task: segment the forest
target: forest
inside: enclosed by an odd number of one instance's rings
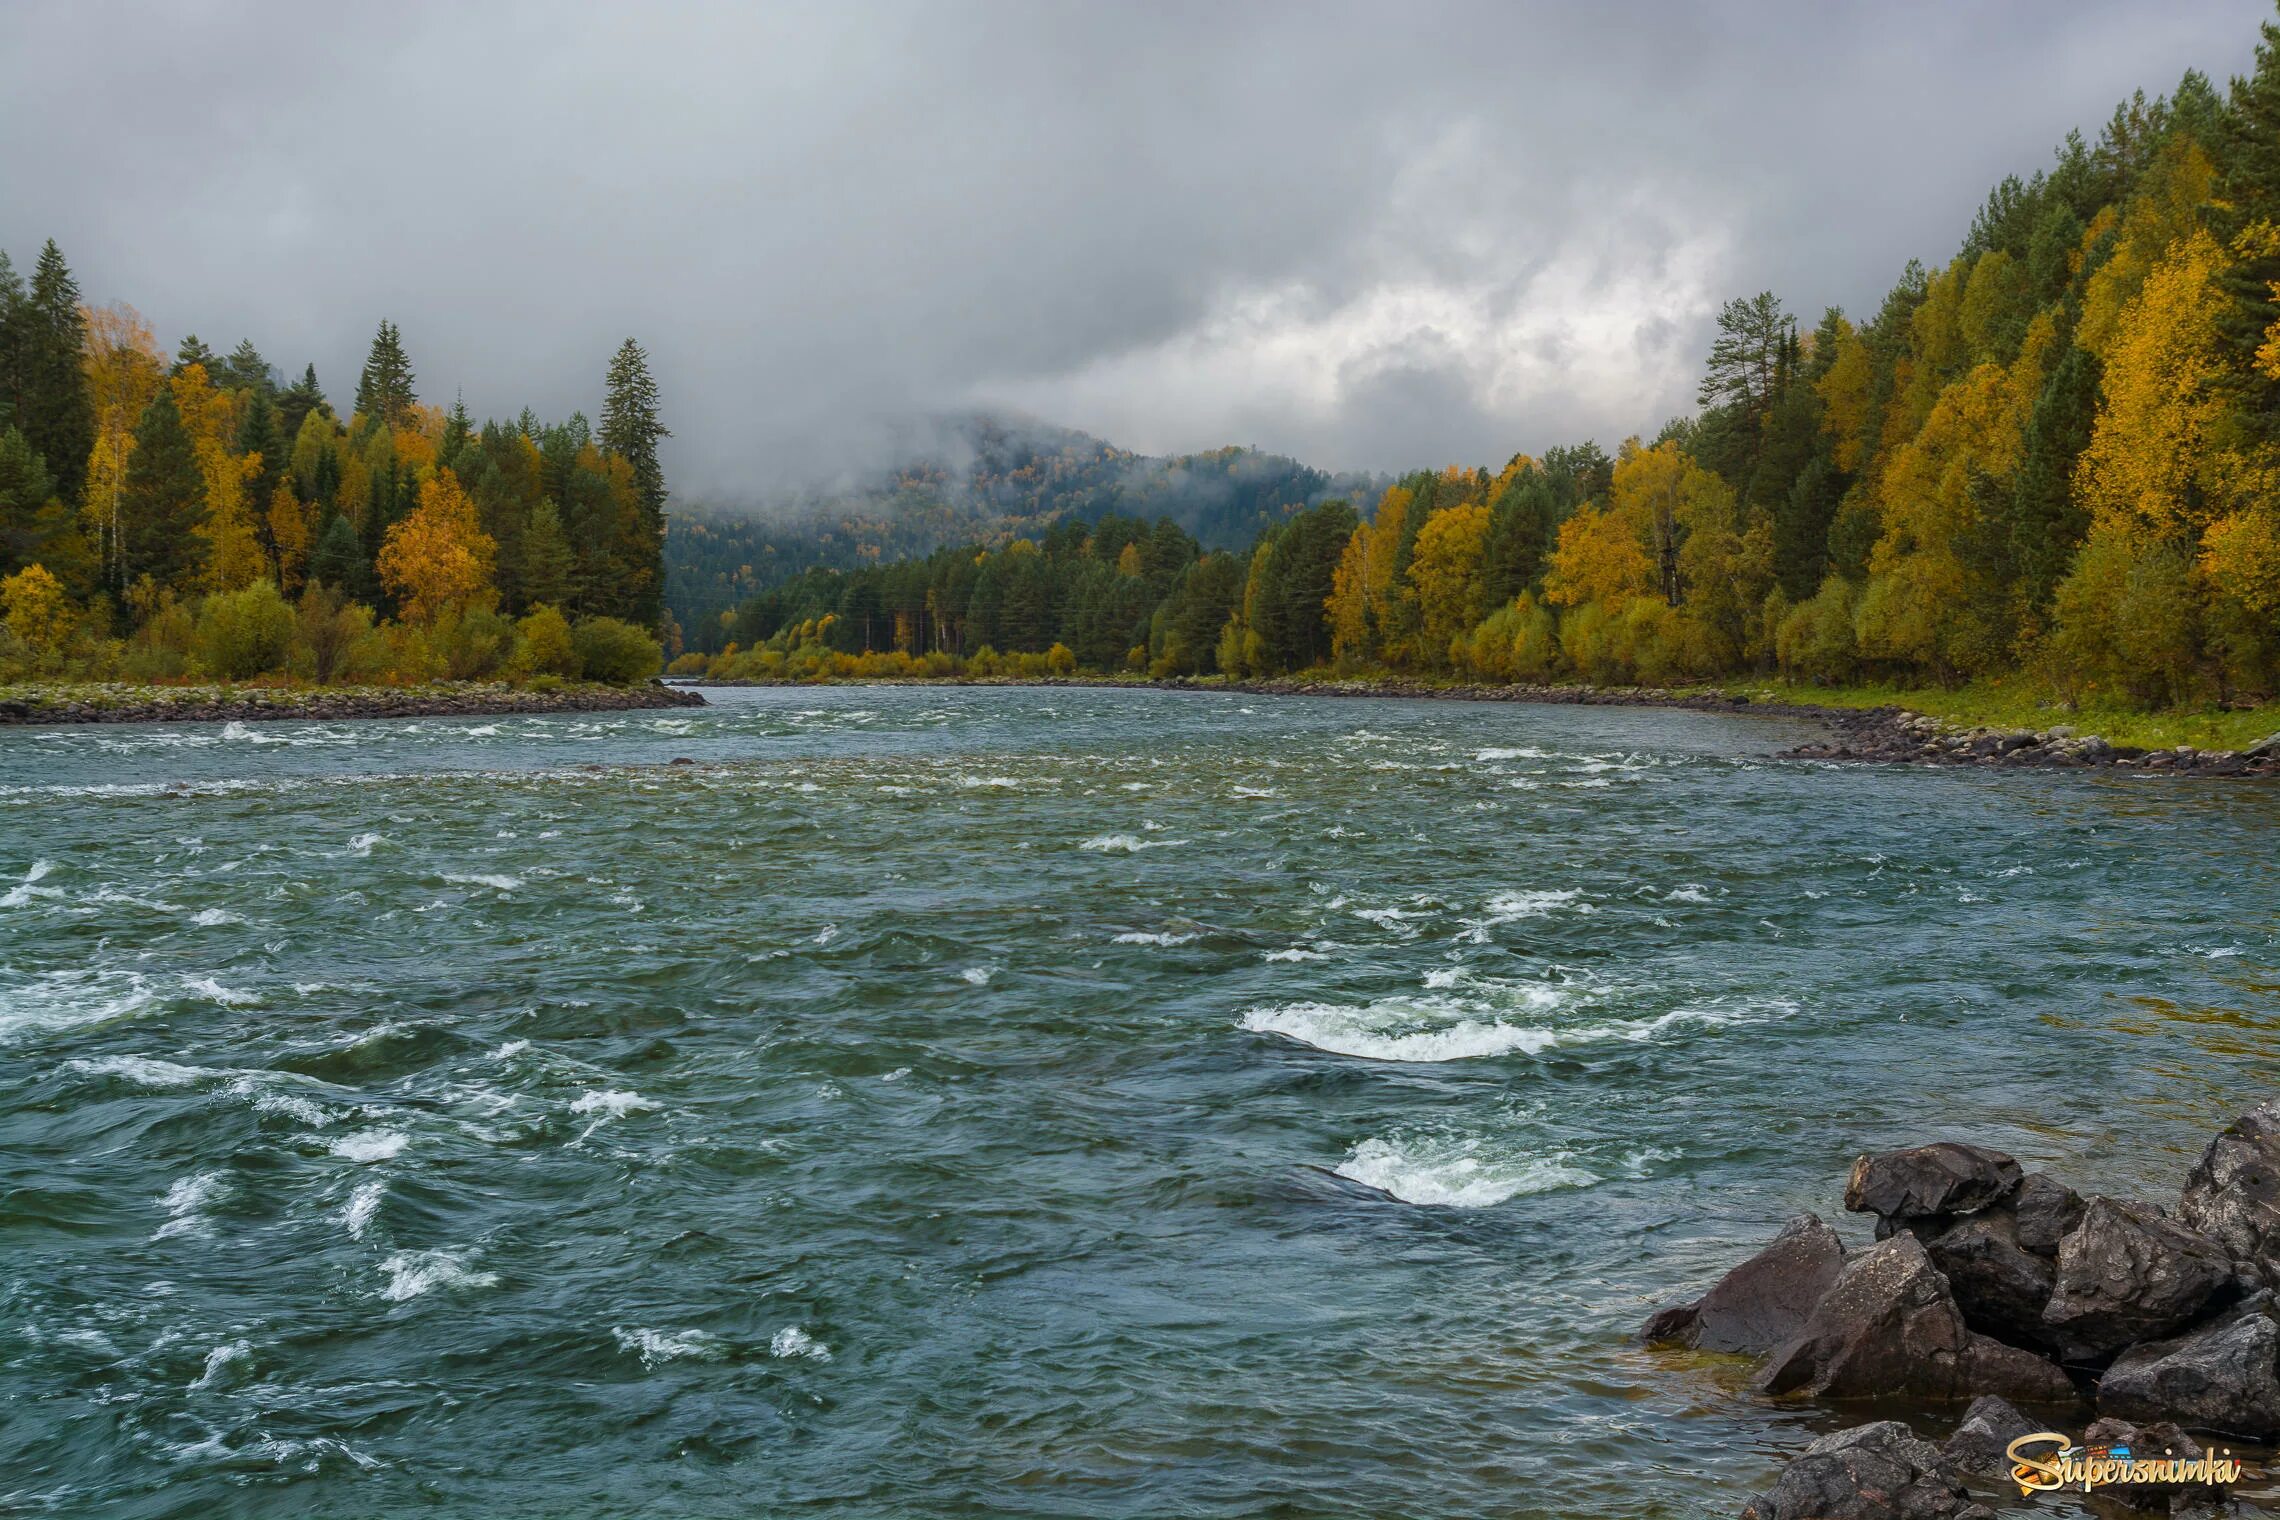
[[[1945,265],[1910,262],[1873,314],[1826,310],[1808,325],[1771,292],[1732,300],[1720,313],[1694,413],[1607,452],[1593,443],[1410,474],[1354,500],[1291,497],[1245,551],[1210,550],[1177,523],[1117,514],[853,569],[812,568],[695,625],[675,669],[733,680],[1083,671],[1254,677],[1317,669],[1447,679],[1672,683],[1757,672],[1801,682],[1945,686],[2012,679],[2069,703],[2249,705],[2280,690],[2280,29],[2267,23],[2254,72],[2222,91],[2190,72],[2169,96],[2126,100],[2092,140],[2070,133],[2046,170],[1997,184]]]
[[[662,541],[667,493],[657,450],[666,433],[644,350],[629,337],[608,364],[600,428],[580,414],[550,425],[531,415],[476,425],[463,404],[424,403],[399,328],[380,321],[344,421],[310,367],[288,383],[248,339],[221,356],[192,334],[169,357],[130,305],[86,306],[62,252],[48,241],[26,279],[0,250],[0,679],[159,682],[224,679],[404,685],[436,680],[631,681],[654,676],[675,633],[663,609]]]

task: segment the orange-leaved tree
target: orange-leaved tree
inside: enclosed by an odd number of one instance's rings
[[[382,583],[397,600],[405,621],[426,624],[447,610],[463,608],[489,590],[496,552],[495,541],[482,530],[475,507],[451,470],[445,467],[420,485],[418,506],[385,534],[376,565]]]

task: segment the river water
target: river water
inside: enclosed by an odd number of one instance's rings
[[[0,1513],[92,1515],[1606,1516],[1729,1514],[1830,1416],[1752,1398],[1741,1366],[1636,1349],[1632,1329],[1810,1207],[1836,1219],[1845,1166],[1859,1150],[1945,1137],[1986,1141],[2092,1189],[2168,1198],[2207,1135],[2280,1077],[2280,788],[2085,774],[1832,767],[1764,758],[1804,732],[1784,720],[1683,712],[1048,689],[716,691],[708,712],[0,732]]]

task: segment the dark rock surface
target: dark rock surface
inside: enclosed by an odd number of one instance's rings
[[[2173,1456],[2185,1460],[2198,1459],[2205,1450],[2174,1423],[2159,1422],[2140,1425],[2109,1416],[2094,1420],[2083,1432],[2083,1443],[2092,1450],[2126,1448],[2135,1460]],[[2099,1496],[2135,1510],[2158,1514],[2194,1508],[2218,1497],[2218,1489],[2178,1484],[2116,1484],[2098,1489]]]
[[[1889,1223],[1975,1212],[2008,1198],[2021,1184],[2022,1172],[2016,1160],[1999,1152],[1952,1142],[1940,1143],[1860,1157],[1855,1161],[1844,1194],[1845,1207],[1850,1211],[1872,1213]]]
[[[2137,1420],[2174,1420],[2192,1428],[2260,1441],[2280,1435],[2280,1307],[2264,1292],[2210,1323],[2168,1340],[2136,1345],[2118,1357],[2099,1382],[2098,1403],[2101,1412]]]
[[[2012,1441],[2043,1428],[2006,1400],[1990,1395],[1976,1398],[1941,1449],[1942,1456],[1958,1472],[1988,1479],[2002,1479],[2009,1473],[2008,1447]]]
[[[1903,1233],[1848,1258],[1836,1281],[1797,1337],[1772,1354],[1753,1384],[1768,1394],[1802,1393],[1829,1399],[1889,1398],[1959,1399],[1986,1392],[2033,1401],[2059,1401],[2073,1397],[2072,1383],[2058,1367],[2029,1351],[2008,1345],[1970,1329],[1947,1283],[1915,1236]]]
[[[2043,1173],[2027,1173],[2012,1204],[2016,1225],[2016,1238],[2022,1249],[2054,1261],[2062,1241],[2079,1223],[2086,1205],[2072,1189]]]
[[[1993,1512],[1973,1501],[1937,1447],[1918,1438],[1896,1420],[1848,1428],[1820,1438],[1790,1464],[1770,1491],[1751,1500],[1741,1513],[1743,1520],[1993,1520]]]
[[[2018,1240],[2018,1220],[2009,1207],[1999,1207],[1965,1217],[1925,1243],[1928,1256],[1945,1277],[1968,1323],[1985,1332],[2017,1344],[2047,1348],[2050,1334],[2042,1316],[2054,1288],[2055,1266],[2051,1259],[2026,1250]]]
[[[2041,1317],[2052,1341],[2068,1361],[2101,1362],[2137,1342],[2164,1337],[2187,1326],[2234,1283],[2231,1260],[2221,1245],[2143,1203],[2100,1197],[2089,1201],[2080,1223],[2060,1244],[2053,1291]]]
[[[2237,1120],[2215,1138],[2189,1174],[2181,1195],[2179,1218],[2185,1224],[2223,1245],[2228,1252],[2265,1283],[2280,1287],[2280,1101],[2267,1101]]]
[[[1846,1255],[1837,1233],[1812,1214],[1794,1217],[1768,1246],[1733,1269],[1697,1301],[1661,1311],[1647,1322],[1642,1338],[1650,1342],[1677,1343],[1705,1350],[1763,1355],[1800,1333],[1810,1314],[1836,1280]]]

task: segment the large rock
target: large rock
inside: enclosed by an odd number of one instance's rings
[[[2100,1412],[2127,1419],[2174,1420],[2188,1427],[2256,1441],[2280,1436],[2280,1309],[2269,1292],[2261,1293],[2209,1324],[2173,1338],[2135,1346],[2121,1355],[2100,1379],[2097,1398]]]
[[[1841,1430],[1817,1440],[1785,1470],[1771,1491],[1750,1501],[1741,1513],[1742,1520],[1993,1520],[1993,1512],[1972,1501],[1936,1446],[1915,1437],[1898,1421],[1884,1421]]]
[[[2045,1173],[2027,1173],[2010,1205],[2016,1221],[2016,1240],[2022,1249],[2054,1261],[2063,1239],[2077,1227],[2086,1206],[2078,1194]]]
[[[2114,1417],[2100,1417],[2084,1429],[2083,1444],[2093,1451],[2127,1448],[2133,1461],[2173,1457],[2187,1461],[2198,1460],[2204,1449],[2174,1423],[2162,1422],[2139,1425]],[[2149,1483],[2105,1485],[2096,1492],[2133,1510],[2160,1514],[2202,1505],[2218,1498],[2223,1490],[2207,1485]]]
[[[1928,1256],[1947,1280],[1953,1296],[1971,1327],[2017,1344],[2044,1345],[2049,1331],[2041,1318],[2054,1286],[2055,1268],[2049,1259],[2024,1249],[2018,1237],[2019,1223],[2009,1207],[1998,1207],[1965,1217],[1925,1243]]]
[[[1857,1158],[1848,1180],[1844,1202],[1849,1211],[1873,1213],[1888,1223],[1944,1215],[1971,1213],[2008,1198],[2021,1182],[2022,1170],[2012,1157],[1978,1147],[1952,1142],[1940,1143]]]
[[[2069,1361],[2100,1362],[2135,1343],[2169,1335],[2187,1326],[2235,1283],[2231,1258],[2220,1244],[2167,1217],[2149,1204],[2099,1197],[2089,1201],[2079,1225],[2060,1245],[2053,1291],[2042,1316],[2052,1344]]]
[[[1774,1353],[1756,1377],[1755,1386],[1770,1394],[1801,1392],[1830,1399],[1896,1397],[1959,1399],[1987,1392],[2032,1401],[2060,1401],[2073,1397],[2072,1385],[2060,1369],[2041,1357],[1970,1330],[1945,1280],[1914,1235],[1901,1234],[1851,1256],[1798,1335]]]
[[[2242,1116],[2214,1139],[2188,1176],[2181,1198],[2179,1215],[2183,1223],[2217,1241],[2265,1281],[2280,1287],[2280,1101],[2268,1101]]]
[[[1958,1472],[1989,1479],[2006,1479],[2010,1468],[2008,1449],[2012,1441],[2042,1429],[2005,1399],[1984,1395],[1972,1402],[1959,1424],[1941,1448],[1942,1457]]]
[[[1764,1355],[1798,1334],[1816,1305],[1835,1282],[1844,1260],[1844,1248],[1835,1231],[1810,1213],[1793,1218],[1767,1247],[1737,1266],[1694,1303],[1659,1311],[1646,1325],[1642,1337],[1651,1342],[1678,1343],[1706,1350]]]

